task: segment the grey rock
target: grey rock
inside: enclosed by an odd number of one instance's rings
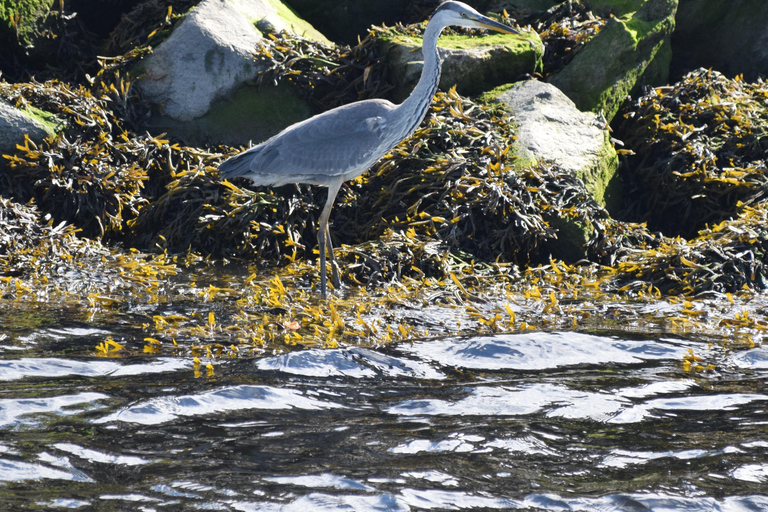
[[[34,142],[38,143],[50,135],[56,134],[54,130],[43,122],[3,101],[0,101],[0,153],[10,154],[16,151],[16,145],[23,142],[25,134]]]
[[[206,115],[216,100],[223,98],[254,77],[257,70],[251,56],[262,35],[256,25],[320,40],[326,40],[307,23],[299,19],[285,6],[277,0],[205,0],[194,8],[168,38],[134,71],[134,75],[142,75],[139,86],[144,96],[152,102],[159,114],[180,122],[187,122]]]
[[[506,89],[500,88],[483,98],[502,103],[511,114],[516,126],[516,138],[512,143],[512,151],[518,156],[516,166],[525,167],[539,162],[555,164],[580,178],[597,203],[611,211],[619,208],[621,192],[618,176],[618,158],[605,123],[601,117],[593,113],[579,111],[573,102],[557,88],[550,84],[531,80],[510,85]],[[558,239],[548,243],[545,249],[555,256],[569,262],[587,257],[586,244],[593,232],[593,226],[582,224],[575,220],[553,215],[546,220],[558,231]]]

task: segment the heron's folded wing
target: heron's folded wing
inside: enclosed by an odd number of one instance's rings
[[[382,148],[387,126],[387,118],[380,108],[372,108],[364,102],[358,102],[326,113],[290,127],[262,145],[261,149],[253,153],[250,165],[250,174],[285,175],[300,175],[309,178],[314,176],[320,179],[343,175],[350,171],[369,166],[390,148]]]

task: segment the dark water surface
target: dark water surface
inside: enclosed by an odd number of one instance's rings
[[[727,354],[696,340],[599,335],[570,332],[535,333],[421,341],[378,350],[358,348],[301,351],[262,359],[221,361],[212,377],[197,377],[187,358],[132,357],[117,359],[70,357],[65,353],[38,355],[5,344],[0,365],[0,505],[2,510],[196,510],[254,511],[417,510],[578,510],[589,511],[696,510],[749,511],[768,510],[768,347]],[[107,332],[83,327],[41,327],[25,345],[96,346]],[[718,363],[716,370],[697,374],[683,371],[682,360],[690,347]]]

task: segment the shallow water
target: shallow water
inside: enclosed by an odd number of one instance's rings
[[[259,359],[221,361],[212,376],[196,377],[189,359],[136,357],[107,360],[5,348],[0,370],[0,502],[5,510],[72,509],[95,510],[465,510],[768,510],[768,385],[768,347],[729,353],[694,340],[569,332],[534,332],[521,334],[427,340],[380,349],[307,350]],[[106,331],[91,328],[58,326],[37,329],[34,346],[94,346]],[[704,373],[684,372],[681,361],[690,348],[716,362],[717,369]]]

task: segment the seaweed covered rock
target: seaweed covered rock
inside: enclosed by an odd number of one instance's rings
[[[71,223],[82,230],[85,236],[98,238],[103,236],[120,237],[128,220],[136,216],[140,207],[152,197],[153,191],[167,183],[167,169],[172,166],[169,143],[149,136],[138,136],[123,129],[120,120],[115,117],[118,104],[126,105],[125,94],[129,86],[124,82],[119,83],[120,90],[102,83],[91,91],[83,86],[75,87],[54,81],[44,83],[0,84],[0,97],[14,104],[23,104],[54,113],[64,124],[62,132],[37,144],[28,139],[18,148],[4,156],[4,169],[0,176],[0,192],[25,203],[33,199],[41,210],[52,217],[53,221]],[[150,177],[155,178],[147,190],[143,190]]]
[[[629,107],[617,129],[617,135],[634,154],[627,156],[626,180],[635,187],[634,202],[628,204],[624,217],[647,221],[651,228],[672,235],[693,236],[707,224],[719,222],[737,214],[740,203],[753,204],[764,201],[768,183],[768,85],[762,81],[747,83],[740,79],[731,80],[714,71],[699,70],[689,74],[681,81],[671,86],[652,89]]]
[[[518,157],[515,165],[519,168],[539,164],[556,165],[561,171],[570,173],[582,182],[597,204],[611,211],[617,211],[621,203],[621,185],[618,174],[618,158],[605,123],[596,114],[580,112],[569,98],[552,85],[532,80],[501,87],[483,96],[483,99],[501,103],[510,112],[515,128],[515,137],[511,138],[512,152]],[[564,215],[560,209],[543,214],[548,223],[558,231],[557,239],[549,241],[546,246],[548,252],[565,261],[572,261],[587,257],[586,245],[594,235],[593,222]]]
[[[175,252],[191,251],[218,256],[251,260],[255,258],[264,266],[279,264],[295,259],[299,255],[306,256],[316,242],[316,219],[322,207],[322,194],[317,194],[315,189],[300,189],[294,186],[287,186],[275,191],[265,188],[253,191],[218,181],[217,172],[202,165],[188,172],[172,173],[173,179],[167,185],[165,193],[142,209],[137,218],[129,223],[133,236],[133,243],[140,247],[149,249],[157,247]]]
[[[700,231],[695,238],[688,240],[679,237],[669,238],[657,232],[652,234],[644,224],[629,223],[606,219],[600,223],[600,234],[591,241],[590,247],[593,255],[602,256],[619,291],[653,290],[664,295],[696,296],[708,293],[734,293],[749,289],[766,290],[768,286],[768,203],[762,202],[752,207],[742,206],[736,216]]]
[[[583,111],[602,112],[610,122],[632,90],[636,90],[642,85],[657,85],[666,83],[671,55],[670,37],[675,25],[675,16],[678,0],[647,0],[637,11],[618,18],[610,18],[602,29],[565,68],[549,78],[549,82],[561,89]]]

